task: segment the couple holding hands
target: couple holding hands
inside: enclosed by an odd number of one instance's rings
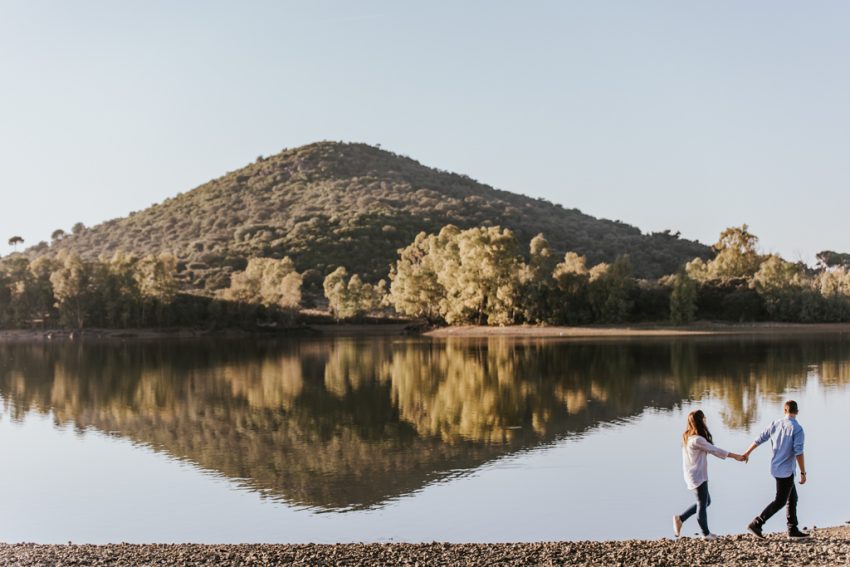
[[[797,421],[798,407],[796,401],[790,400],[784,404],[784,417],[773,422],[758,436],[743,454],[732,453],[714,446],[711,434],[706,425],[704,413],[699,409],[688,414],[687,428],[683,434],[683,468],[687,486],[695,494],[697,502],[680,515],[673,516],[674,534],[679,537],[683,523],[695,513],[704,538],[711,540],[717,537],[709,531],[707,520],[707,508],[711,502],[708,489],[707,456],[711,454],[721,459],[732,458],[741,462],[747,462],[750,454],[757,447],[769,439],[772,447],[771,473],[776,483],[776,497],[748,526],[748,530],[759,538],[763,538],[762,528],[766,521],[783,507],[787,507],[787,520],[788,536],[794,538],[808,537],[808,534],[799,530],[796,513],[797,493],[794,483],[796,465],[800,468],[800,485],[806,482],[804,454],[804,431]]]

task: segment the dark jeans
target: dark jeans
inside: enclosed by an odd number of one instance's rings
[[[705,481],[692,491],[695,495],[698,502],[690,507],[683,513],[679,517],[682,523],[696,513],[698,514],[696,518],[704,536],[710,534],[707,521],[707,507],[711,504],[711,500],[708,489],[708,482]]]
[[[794,475],[783,478],[776,478],[776,495],[774,500],[764,509],[760,515],[755,518],[755,522],[760,526],[764,525],[768,519],[781,509],[787,506],[786,516],[788,529],[797,527],[798,523],[796,510],[798,499],[797,492],[794,483]]]

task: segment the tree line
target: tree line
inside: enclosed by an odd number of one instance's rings
[[[821,252],[817,269],[757,251],[758,239],[745,225],[724,230],[713,247],[713,259],[696,258],[674,273],[656,280],[638,279],[627,254],[610,263],[588,264],[585,257],[573,252],[557,256],[542,233],[532,239],[524,254],[513,231],[499,227],[459,228],[449,224],[436,233],[420,233],[407,247],[400,249],[386,279],[373,283],[339,265],[322,280],[320,301],[337,321],[379,314],[418,319],[436,325],[487,325],[538,324],[553,325],[612,324],[644,321],[684,323],[699,320],[818,322],[850,321],[850,272],[847,255],[829,251]],[[229,287],[214,292],[182,291],[177,259],[169,253],[139,257],[120,253],[93,261],[65,251],[54,257],[43,256],[31,261],[19,253],[0,260],[0,327],[129,328],[151,326],[291,326],[305,301],[308,286],[290,258],[250,258],[243,270],[231,274]]]
[[[697,320],[811,322],[850,322],[850,269],[846,263],[847,255],[827,251],[819,254],[818,269],[811,269],[802,262],[792,263],[775,254],[759,254],[758,239],[746,225],[725,229],[713,247],[714,257],[707,261],[697,257],[674,273],[655,280],[636,279],[630,258],[626,254],[611,262],[589,266],[585,257],[571,251],[558,258],[542,233],[532,239],[527,254],[523,255],[513,231],[497,227],[481,227],[462,230],[449,224],[436,234],[420,233],[410,245],[400,250],[398,259],[390,269],[388,286],[379,281],[378,288],[387,290],[386,296],[367,305],[387,305],[400,315],[439,324],[509,325],[526,323],[555,325],[610,324],[647,321],[685,323]],[[347,298],[344,293],[328,298],[332,307]],[[368,312],[366,307],[355,313],[347,310],[348,317]]]

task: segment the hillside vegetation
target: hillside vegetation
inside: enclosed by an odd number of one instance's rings
[[[0,259],[0,328],[192,326],[199,327],[290,328],[304,318],[302,309],[318,307],[337,320],[401,316],[438,325],[586,324],[666,321],[681,323],[702,320],[821,322],[850,321],[850,272],[847,254],[822,250],[816,269],[759,251],[757,238],[746,225],[726,228],[711,249],[668,233],[647,236],[622,223],[600,220],[547,202],[492,189],[463,176],[427,168],[412,160],[361,144],[318,143],[265,159],[149,209],[88,229],[77,222],[69,234],[54,230],[52,246],[45,243]]]
[[[629,254],[637,277],[656,278],[676,271],[685,261],[711,255],[710,248],[668,232],[645,235],[637,228],[617,221],[603,220],[543,200],[494,189],[468,177],[424,166],[415,160],[363,144],[321,142],[282,152],[256,162],[142,211],[89,228],[77,224],[69,235],[57,230],[52,244],[29,248],[27,255],[31,257],[67,250],[88,259],[112,255],[119,251],[141,256],[169,253],[175,255],[182,278],[189,287],[212,290],[228,287],[231,272],[243,270],[250,257],[292,258],[308,286],[341,265],[372,282],[385,277],[399,250],[409,244],[421,230],[433,234],[449,223],[462,228],[496,225],[512,229],[524,250],[533,236],[543,231],[556,254],[573,251],[585,256],[589,264],[614,261],[620,255]]]

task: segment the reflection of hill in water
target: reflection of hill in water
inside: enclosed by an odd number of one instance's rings
[[[815,365],[825,382],[850,383],[850,342],[831,339],[823,341],[708,340],[613,343],[561,343],[490,341],[441,343],[420,340],[248,342],[145,344],[0,345],[0,393],[19,417],[28,410],[53,411],[58,421],[112,432],[189,460],[292,503],[331,509],[368,507],[418,489],[458,469],[472,469],[494,458],[592,428],[598,424],[636,415],[648,407],[671,408],[687,398],[700,398],[706,391],[726,401],[726,424],[739,428],[753,423],[759,396],[774,395],[803,384],[811,367]]]

